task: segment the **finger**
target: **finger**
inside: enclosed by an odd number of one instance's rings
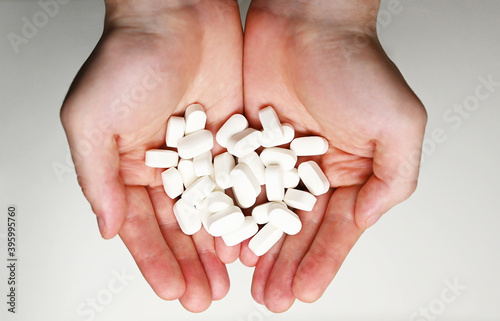
[[[195,245],[200,259],[203,266],[210,285],[212,296],[212,300],[219,300],[225,297],[229,290],[230,283],[229,278],[225,264],[218,257],[215,250],[215,242],[214,237],[209,234],[203,227],[201,230],[192,236]]]
[[[281,248],[278,256],[267,281],[265,289],[264,298],[266,306],[271,312],[280,313],[286,311],[291,307],[295,299],[292,289],[293,281],[298,267],[302,259],[307,252],[317,233],[323,218],[331,193],[320,196],[314,208],[311,212],[297,211],[302,223],[302,229],[298,234],[287,236]]]
[[[265,304],[264,292],[266,284],[282,245],[286,237],[285,234],[269,251],[259,258],[255,268],[252,280],[251,290],[252,296],[257,303],[261,304]]]
[[[217,237],[216,239],[215,237],[215,247],[217,255],[223,263],[227,264],[236,261],[236,259],[238,259],[240,252],[240,244],[239,244],[232,246],[227,246],[224,242],[221,237]]]
[[[292,290],[295,297],[301,301],[306,302],[312,302],[318,299],[324,292],[336,274],[347,255],[362,233],[354,221],[354,210],[359,187],[354,186],[352,187],[342,187],[335,190],[330,200],[322,223],[314,240],[298,267],[293,282]]]
[[[164,239],[156,221],[152,205],[145,187],[126,187],[127,205],[127,214],[120,232],[120,236],[134,258],[138,266],[145,278],[158,296],[166,300],[172,300],[177,299],[183,295],[186,285],[180,268],[175,257]]]
[[[210,305],[212,301],[211,289],[206,274],[191,236],[185,235],[180,229],[172,210],[173,202],[165,193],[162,187],[149,188],[149,194],[155,210],[157,222],[159,226],[164,239],[172,251],[180,267],[186,283],[186,290],[179,299],[180,303],[188,310],[192,312],[201,312],[207,309]]]
[[[415,108],[416,112],[402,120],[397,125],[387,129],[376,142],[373,163],[373,174],[359,192],[356,204],[355,219],[359,227],[365,229],[371,226],[386,212],[391,208],[409,197],[416,189],[420,164],[420,158],[426,121],[425,110]]]
[[[81,121],[77,115],[69,109],[69,104],[61,110],[61,118],[68,140],[79,183],[85,196],[91,205],[93,211],[97,217],[102,237],[108,239],[114,237],[119,231],[124,219],[126,210],[124,186],[119,174],[119,155],[115,139],[109,133],[95,125],[84,127],[85,122]]]
[[[260,258],[251,251],[248,245],[250,240],[251,239],[247,240],[246,240],[241,243],[240,256],[240,262],[246,266],[249,267],[254,267],[258,263],[259,259]]]

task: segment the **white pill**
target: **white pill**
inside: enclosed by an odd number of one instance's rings
[[[177,221],[181,229],[184,234],[191,235],[195,233],[200,229],[202,225],[198,210],[193,207],[183,199],[179,199],[173,206],[173,211]]]
[[[233,156],[227,152],[222,153],[222,154],[215,156],[214,161],[214,169],[215,181],[220,188],[225,189],[231,187],[231,183],[230,174],[231,170],[235,167],[235,161]]]
[[[222,235],[222,239],[227,246],[233,246],[238,244],[254,235],[258,232],[258,226],[255,220],[252,216],[246,216],[244,223],[240,227],[233,231]]]
[[[265,224],[269,222],[269,214],[272,208],[272,205],[277,204],[282,206],[286,208],[286,207],[285,203],[279,202],[266,202],[268,203],[261,204],[257,206],[252,209],[252,215],[255,219],[258,224]]]
[[[283,173],[284,187],[287,188],[294,188],[299,185],[300,180],[300,176],[299,178],[298,172],[296,168],[291,169],[293,170],[288,171],[284,171]]]
[[[207,219],[207,224],[211,235],[216,236],[220,236],[233,231],[240,227],[245,221],[245,217],[240,208],[235,206],[230,206],[223,210],[213,214]]]
[[[203,207],[205,208],[197,208],[199,217],[202,223],[202,225],[209,234],[210,234],[209,228],[207,223],[208,219],[212,214],[213,213],[209,211],[207,207]],[[203,203],[202,201],[201,203]]]
[[[252,152],[247,155],[243,157],[238,158],[238,163],[246,164],[251,170],[256,177],[259,182],[260,186],[265,184],[265,167],[261,159],[257,153],[256,152]]]
[[[188,106],[185,112],[185,134],[187,135],[203,129],[205,128],[207,118],[203,107],[199,104],[193,104]]]
[[[284,186],[283,171],[280,166],[275,165],[271,165],[266,167],[265,171],[266,191],[267,199],[270,201],[282,201],[284,196]]]
[[[262,137],[262,133],[252,128],[247,128],[242,131],[230,137],[228,141],[227,148],[228,152],[237,157],[242,157],[254,151],[261,146]]]
[[[188,187],[182,195],[182,199],[183,199],[189,204],[193,206],[197,205],[211,193],[215,187],[215,183],[207,175],[199,178],[192,184]]]
[[[213,140],[213,136],[211,132],[207,130],[200,130],[198,131],[183,137],[178,140],[178,152],[180,157],[186,159],[190,159],[195,157],[205,152],[209,151],[213,148],[214,144]]]
[[[168,121],[167,125],[166,136],[166,145],[169,147],[177,147],[177,141],[184,136],[185,130],[185,121],[183,117],[173,116],[171,116]]]
[[[307,188],[312,194],[316,196],[321,195],[325,193],[329,190],[330,185],[328,179],[317,163],[313,161],[302,162],[298,167],[298,173],[302,181]]]
[[[161,173],[161,176],[164,189],[167,195],[172,199],[174,199],[182,194],[184,190],[183,180],[179,172],[176,168],[172,167]]]
[[[230,174],[231,176],[231,180],[233,185],[241,183],[239,182],[244,182],[246,186],[251,187],[250,193],[254,193],[256,196],[260,194],[261,190],[261,187],[256,177],[247,164],[237,164],[233,169]]]
[[[203,176],[209,176],[212,174],[213,170],[212,159],[212,155],[211,151],[207,151],[193,158],[193,165],[196,176],[200,177]]]
[[[271,209],[269,216],[269,222],[280,229],[286,233],[290,235],[295,235],[301,230],[302,226],[301,221],[297,214],[290,210],[281,206],[273,205],[272,204]]]
[[[170,150],[153,149],[146,151],[145,156],[145,164],[150,167],[159,168],[167,168],[177,166],[179,158],[178,153]]]
[[[253,173],[247,165],[243,164],[239,164],[230,172],[232,187],[233,194],[238,205],[242,208],[248,208],[255,204],[257,196],[260,194],[261,187],[257,179]]]
[[[234,205],[232,198],[227,195],[223,192],[219,191],[214,191],[208,195],[207,198],[208,206],[208,210],[213,213],[218,212],[230,206]]]
[[[267,134],[263,133],[262,146],[267,148],[268,147],[273,147],[287,144],[291,142],[294,138],[295,134],[295,131],[292,125],[285,123],[286,124],[282,124],[284,135],[281,139],[271,139]]]
[[[260,110],[258,114],[261,123],[263,128],[262,132],[264,137],[266,137],[266,140],[274,141],[278,140],[283,139],[284,135],[284,131],[282,127],[278,117],[274,109],[270,105]]]
[[[268,223],[251,239],[249,243],[249,247],[256,256],[261,256],[271,249],[273,245],[274,245],[279,241],[283,234],[283,231],[272,224]]]
[[[291,150],[277,147],[273,147],[271,148],[266,148],[261,152],[260,156],[262,161],[266,167],[272,165],[276,165],[280,166],[283,170],[287,171],[293,169],[297,161],[297,157],[295,153]]]
[[[284,196],[284,202],[290,207],[301,210],[306,211],[312,211],[317,200],[315,196],[308,192],[289,188],[286,192]]]
[[[188,159],[181,159],[178,164],[177,168],[182,178],[185,188],[189,187],[190,185],[196,181],[198,177],[196,175],[194,170],[193,161]]]
[[[247,120],[243,115],[239,114],[235,114],[229,118],[219,130],[216,135],[216,140],[219,145],[225,148],[227,147],[228,143],[230,137],[242,131],[247,128],[249,124]]]
[[[329,146],[328,142],[325,138],[318,136],[310,136],[308,137],[303,137],[297,138],[292,141],[290,145],[290,149],[294,151],[298,156],[307,156],[322,155],[326,153]]]
[[[204,198],[204,199],[200,201],[194,206],[197,210],[201,211],[202,210],[208,210],[208,202],[207,198]]]

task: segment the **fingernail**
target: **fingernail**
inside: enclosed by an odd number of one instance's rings
[[[366,229],[370,228],[372,226],[379,220],[381,216],[376,214],[373,215],[367,219],[366,224]]]
[[[97,217],[98,226],[100,231],[101,236],[104,237],[104,236],[106,232],[106,228],[104,220],[103,220],[99,217]]]

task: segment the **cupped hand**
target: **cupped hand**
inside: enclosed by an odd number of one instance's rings
[[[325,155],[313,157],[325,171],[331,185],[330,193],[320,196],[313,212],[298,212],[303,224],[301,232],[293,236],[286,236],[265,255],[257,259],[245,245],[241,250],[240,258],[243,263],[250,266],[256,265],[252,286],[252,294],[255,300],[275,312],[286,311],[296,299],[307,302],[315,301],[323,294],[349,252],[365,229],[371,226],[389,209],[410,196],[416,187],[422,143],[426,121],[426,112],[395,66],[386,55],[373,32],[377,10],[376,1],[363,1],[374,6],[353,6],[356,13],[352,19],[347,19],[350,8],[333,10],[331,15],[325,18],[318,2],[309,2],[303,11],[290,3],[307,3],[303,1],[253,1],[247,17],[244,51],[244,94],[245,112],[251,123],[258,127],[258,109],[268,105],[273,105],[282,121],[294,125],[297,135],[320,135],[328,139],[330,147]],[[343,18],[334,20],[335,12]],[[342,3],[334,0],[330,4]]]
[[[153,9],[147,7],[146,2],[107,2],[105,27],[102,38],[72,84],[61,111],[61,119],[68,138],[80,185],[98,219],[100,231],[104,238],[112,238],[118,233],[134,258],[144,276],[158,295],[167,300],[178,299],[185,308],[191,311],[204,311],[213,300],[221,299],[229,290],[229,280],[225,266],[216,254],[214,238],[203,230],[192,236],[183,235],[172,213],[173,201],[167,197],[162,187],[161,176],[162,169],[153,169],[144,165],[145,150],[163,147],[165,142],[166,124],[170,115],[182,115],[185,108],[192,103],[200,103],[205,107],[208,117],[207,128],[214,132],[232,113],[242,113],[242,33],[237,3],[228,0],[214,1],[203,0],[179,2],[164,1]],[[225,262],[235,260],[239,254],[239,248],[226,248],[220,242],[216,245]]]

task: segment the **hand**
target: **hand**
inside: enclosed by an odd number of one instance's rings
[[[244,51],[244,72],[245,112],[251,123],[258,127],[258,109],[273,104],[282,122],[292,123],[299,135],[321,135],[329,140],[330,147],[326,155],[314,158],[325,171],[332,188],[329,193],[320,196],[313,212],[298,212],[304,226],[299,234],[285,237],[264,256],[257,259],[245,245],[241,250],[240,261],[249,266],[256,265],[252,286],[252,294],[255,300],[275,312],[286,311],[293,303],[295,298],[305,302],[312,302],[319,298],[332,280],[350,250],[366,228],[370,227],[388,210],[411,195],[417,184],[421,147],[426,121],[426,113],[421,103],[408,86],[399,72],[385,54],[374,34],[378,1],[334,1],[318,3],[311,1],[275,1],[255,0],[252,4],[247,16]]]
[[[225,264],[216,256],[214,239],[203,230],[190,237],[181,232],[172,213],[173,201],[167,197],[163,190],[160,173],[164,170],[150,168],[144,165],[144,151],[164,145],[167,120],[171,114],[181,114],[190,103],[201,103],[206,109],[209,122],[206,127],[214,132],[232,113],[242,113],[242,31],[237,3],[229,0],[211,1],[185,1],[181,5],[171,1],[128,2],[120,0],[116,3],[110,0],[106,4],[106,21],[103,35],[94,51],[79,73],[71,87],[61,112],[62,122],[68,138],[80,185],[98,219],[100,231],[104,238],[112,238],[118,233],[136,261],[143,275],[158,295],[167,300],[178,299],[186,309],[197,312],[205,310],[211,302],[225,297],[229,288],[229,280]],[[216,245],[226,261],[236,260],[240,248],[226,248],[223,243]]]

